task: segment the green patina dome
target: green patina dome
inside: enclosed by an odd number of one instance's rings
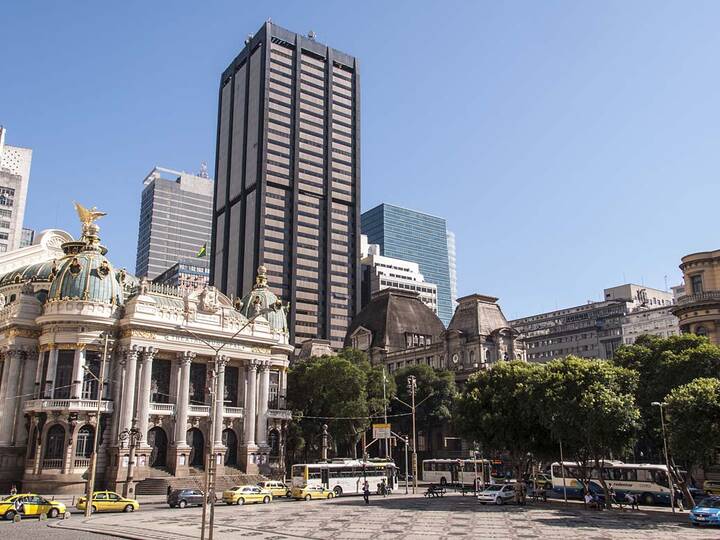
[[[287,310],[275,294],[270,289],[267,285],[267,272],[264,266],[258,267],[258,275],[256,279],[256,283],[250,293],[242,298],[239,310],[247,319],[251,318],[261,312],[263,317],[268,321],[274,330],[284,333],[288,333]]]
[[[62,245],[65,256],[57,262],[55,269],[55,276],[53,280],[47,297],[47,301],[72,300],[78,300],[98,302],[115,305],[120,305],[122,301],[122,280],[125,275],[123,271],[116,271],[110,262],[105,256],[106,249],[98,244],[97,239],[83,235],[82,241],[67,242]]]

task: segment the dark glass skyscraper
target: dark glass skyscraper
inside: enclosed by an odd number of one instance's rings
[[[361,215],[362,233],[368,236],[368,243],[380,245],[382,255],[419,263],[420,271],[428,282],[437,284],[438,316],[445,325],[449,324],[453,314],[449,266],[447,228],[445,219],[411,210],[387,204],[381,204]]]
[[[217,138],[216,181],[210,282],[227,294],[239,296],[251,289],[258,265],[266,265],[270,286],[286,301],[291,301],[290,320],[291,338],[296,345],[310,338],[328,339],[335,348],[342,346],[348,324],[358,309],[360,289],[359,259],[360,185],[359,138],[359,84],[357,59],[315,41],[313,36],[304,37],[266,22],[221,76]]]

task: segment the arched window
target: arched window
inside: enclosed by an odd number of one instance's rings
[[[65,431],[62,425],[56,424],[49,429],[46,438],[45,460],[50,460],[54,459],[59,460],[63,458],[64,453]]]
[[[280,453],[280,439],[279,432],[274,429],[269,432],[268,437],[268,443],[270,447],[270,456],[275,457],[279,457]]]
[[[77,436],[76,449],[75,453],[77,458],[90,458],[92,453],[94,444],[94,428],[89,425],[84,425],[79,431]]]
[[[699,336],[706,336],[709,334],[708,333],[707,329],[703,326],[698,326],[695,330],[695,334]]]

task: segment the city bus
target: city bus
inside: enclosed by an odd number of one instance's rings
[[[475,471],[477,466],[478,481],[483,484],[500,482],[504,477],[504,466],[502,461],[485,459],[478,460],[466,459],[428,459],[422,461],[422,481],[436,483],[441,485],[452,484],[472,484],[475,479]]]
[[[372,492],[376,492],[379,484],[385,479],[387,485],[391,490],[395,490],[398,484],[397,471],[394,462],[385,460],[373,460],[365,461],[354,459],[334,459],[330,461],[311,464],[296,464],[292,466],[291,473],[292,487],[315,486],[323,486],[334,491],[336,496],[362,493],[363,483],[367,481]]]
[[[608,487],[613,487],[618,501],[623,500],[626,493],[630,493],[638,497],[639,502],[646,505],[661,504],[670,504],[670,482],[666,465],[656,464],[630,464],[619,461],[605,461],[601,471]],[[553,463],[551,467],[551,474],[553,489],[556,495],[562,496],[566,490],[568,498],[582,499],[584,493],[583,485],[578,479],[578,463],[565,461],[562,468],[559,462]],[[590,475],[589,486],[591,493],[603,494],[602,485],[599,480],[599,469],[593,468]]]

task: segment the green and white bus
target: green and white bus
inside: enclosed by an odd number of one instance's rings
[[[326,462],[307,464],[296,464],[292,466],[291,479],[293,487],[314,486],[323,486],[334,491],[336,496],[362,493],[364,481],[367,481],[373,494],[377,491],[377,486],[384,478],[388,488],[394,491],[397,487],[397,470],[394,462],[385,460],[371,460],[367,461],[352,459],[336,459]]]

